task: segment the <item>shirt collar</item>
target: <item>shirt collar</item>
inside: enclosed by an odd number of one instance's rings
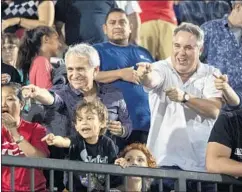
[[[222,22],[223,26],[228,27],[229,27],[228,18],[228,14],[227,14],[222,18]]]

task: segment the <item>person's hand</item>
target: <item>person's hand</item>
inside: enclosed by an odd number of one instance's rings
[[[136,64],[138,67],[137,72],[139,77],[139,81],[142,82],[143,82],[147,75],[152,72],[152,64],[150,63],[145,62],[141,62]]]
[[[59,142],[60,136],[56,136],[52,133],[48,134],[40,140],[43,142],[45,141],[49,146],[55,145]]]
[[[32,85],[29,85],[22,87],[22,94],[24,98],[33,98],[37,97],[40,91],[40,88],[36,86],[31,84]]]
[[[114,163],[115,165],[119,165],[123,168],[129,167],[129,164],[125,158],[119,158],[117,159],[116,159]]]
[[[19,24],[20,20],[20,18],[18,17],[13,17],[15,18],[5,19],[7,20],[2,20],[2,32],[5,32],[3,31],[9,27]]]
[[[124,131],[120,121],[109,121],[108,124],[108,129],[110,132],[112,134],[117,136],[121,136],[123,134],[123,130]]]
[[[139,84],[139,78],[136,70],[134,70],[134,67],[128,67],[130,68],[125,68],[121,69],[121,78],[122,80],[130,82],[135,84]]]
[[[222,75],[218,76],[214,74],[213,75],[215,78],[214,83],[217,90],[225,91],[226,90],[229,88],[228,80],[228,76],[226,75]]]
[[[11,76],[9,74],[5,73],[3,74],[1,74],[1,84],[6,84],[10,82],[11,78]]]
[[[2,113],[2,124],[7,130],[11,132],[16,132],[17,130],[17,125],[18,127],[17,122],[16,120],[15,120],[13,116],[8,113]]]
[[[178,88],[173,87],[171,88],[170,88],[166,90],[165,89],[166,95],[171,101],[178,102],[182,102],[184,99],[184,93],[186,93]]]

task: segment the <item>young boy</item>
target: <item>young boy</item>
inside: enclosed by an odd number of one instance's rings
[[[46,141],[48,145],[53,145],[57,147],[69,148],[69,160],[78,160],[86,162],[95,163],[104,163],[113,164],[117,156],[117,153],[114,142],[111,139],[104,135],[106,130],[108,115],[106,107],[98,100],[96,100],[92,102],[84,102],[78,105],[76,109],[75,119],[74,122],[76,130],[79,134],[70,137],[66,137],[56,136],[53,133],[49,134],[42,139],[42,141]],[[86,191],[88,184],[87,175],[85,174],[75,173],[73,180],[74,185],[73,187],[74,191]],[[103,190],[104,188],[105,177],[102,175],[93,174],[92,177],[91,186],[92,190]]]

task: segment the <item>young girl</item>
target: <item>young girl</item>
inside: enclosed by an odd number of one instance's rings
[[[53,28],[45,26],[42,26],[26,31],[24,36],[20,44],[17,63],[17,68],[22,71],[23,79],[23,84],[27,85],[30,81],[30,83],[40,87],[48,89],[52,87],[52,66],[50,62],[50,58],[57,56],[60,45],[57,32]]]
[[[138,143],[134,143],[129,145],[120,153],[120,158],[116,159],[115,164],[120,166],[124,168],[126,167],[133,166],[145,167],[154,168],[156,167],[156,162],[154,158],[150,152],[144,144]],[[128,181],[127,186],[128,191],[132,191],[141,192],[142,188],[142,179],[139,177],[129,177],[127,181]],[[151,180],[149,179],[147,180],[146,181],[146,189],[147,191],[150,186]],[[119,186],[121,187],[116,188],[121,191],[125,191],[124,186]]]
[[[69,159],[92,163],[104,163],[113,164],[117,156],[115,145],[112,140],[104,135],[106,130],[108,114],[106,107],[99,100],[95,100],[91,102],[83,102],[77,106],[76,111],[75,118],[75,122],[74,122],[77,133],[79,133],[74,136],[70,137],[66,137],[56,136],[53,133],[49,134],[42,139],[42,141],[46,141],[48,145],[53,145],[57,147],[69,148]],[[87,175],[80,173],[75,173],[74,175],[73,182],[74,186],[73,187],[74,191],[86,191],[88,184]],[[92,190],[103,190],[104,188],[105,177],[102,175],[93,174],[92,179],[91,186]]]
[[[21,90],[21,86],[15,83],[10,83],[2,86],[2,118],[1,141],[1,149],[2,155],[21,156],[27,157],[44,158],[48,156],[49,154],[48,148],[45,142],[41,142],[41,138],[43,138],[46,134],[46,129],[40,125],[36,123],[31,123],[23,120],[20,116],[20,112],[24,105]],[[29,169],[20,167],[15,169],[15,182],[15,187],[14,191],[18,192],[23,191],[30,191],[30,173]],[[46,192],[46,181],[42,171],[36,168],[35,173],[35,182],[34,180],[35,187],[35,191]],[[2,167],[2,186],[2,191],[10,191],[11,189],[10,185],[11,175],[9,167]]]

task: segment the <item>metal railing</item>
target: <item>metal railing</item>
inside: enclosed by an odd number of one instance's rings
[[[45,169],[50,170],[50,191],[54,191],[54,170],[68,171],[69,175],[69,191],[73,191],[73,172],[79,172],[88,173],[90,178],[90,173],[98,173],[106,175],[105,191],[110,191],[110,180],[109,176],[112,175],[125,176],[125,191],[127,191],[127,176],[137,176],[142,177],[142,181],[146,178],[154,178],[159,180],[159,191],[163,191],[163,184],[162,179],[166,178],[175,179],[176,181],[175,187],[175,191],[179,192],[183,192],[187,191],[186,181],[191,180],[197,182],[197,191],[200,192],[202,191],[201,186],[201,182],[206,182],[213,183],[216,191],[217,191],[217,184],[221,183],[229,185],[229,192],[233,192],[234,185],[242,186],[242,182],[232,177],[225,175],[213,174],[197,172],[193,172],[177,170],[157,169],[146,168],[136,167],[131,167],[124,169],[119,166],[106,164],[86,163],[78,161],[62,160],[57,159],[37,158],[14,157],[10,156],[2,156],[2,166],[11,166],[11,191],[14,191],[14,167],[23,167],[30,168],[31,176],[30,183],[30,187],[31,191],[34,191],[34,168]],[[142,184],[142,191],[144,191],[145,186]],[[90,191],[90,185],[87,190]],[[141,182],[143,184],[146,182]]]

